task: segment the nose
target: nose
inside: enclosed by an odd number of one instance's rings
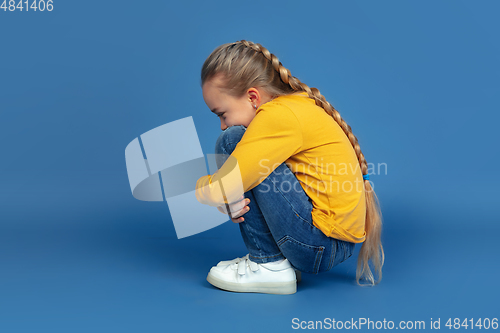
[[[221,122],[221,130],[224,130],[228,128],[228,127],[225,123],[222,118],[220,118]]]

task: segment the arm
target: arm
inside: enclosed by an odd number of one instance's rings
[[[196,196],[199,202],[213,206],[219,206],[225,203],[230,203],[239,199],[243,193],[252,189],[258,185],[272,173],[277,167],[291,156],[301,151],[303,145],[301,126],[293,112],[285,105],[271,101],[262,106],[248,127],[244,135],[229,158],[213,176],[209,175],[199,178],[196,185]]]

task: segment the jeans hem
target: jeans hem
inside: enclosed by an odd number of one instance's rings
[[[265,263],[277,261],[284,259],[285,259],[284,255],[281,253],[278,254],[269,256],[256,257],[249,254],[249,259],[250,257],[251,261],[258,263]]]

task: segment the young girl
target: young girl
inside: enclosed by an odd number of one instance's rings
[[[220,119],[222,132],[217,141],[215,149],[218,172],[202,177],[196,183],[196,196],[199,202],[218,207],[219,211],[230,214],[231,220],[239,225],[243,240],[248,250],[247,256],[228,261],[222,261],[212,268],[207,277],[208,282],[221,289],[238,292],[254,292],[280,294],[296,293],[297,272],[317,273],[327,271],[349,258],[353,253],[356,243],[363,243],[359,255],[355,281],[365,278],[371,286],[381,282],[384,253],[381,241],[381,214],[378,200],[368,180],[367,163],[351,128],[316,88],[310,88],[290,73],[272,53],[258,43],[242,40],[218,46],[203,63],[201,74],[203,97],[207,105]],[[379,277],[376,283],[368,263],[370,259]]]

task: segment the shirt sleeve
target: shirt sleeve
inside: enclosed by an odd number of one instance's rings
[[[303,143],[301,125],[292,110],[287,106],[276,102],[270,101],[259,108],[257,113],[249,125],[240,141],[235,148],[231,155],[216,173],[198,178],[196,186],[196,198],[201,203],[213,206],[218,206],[239,200],[242,194],[254,188],[267,178],[276,168],[290,157],[301,151]]]

